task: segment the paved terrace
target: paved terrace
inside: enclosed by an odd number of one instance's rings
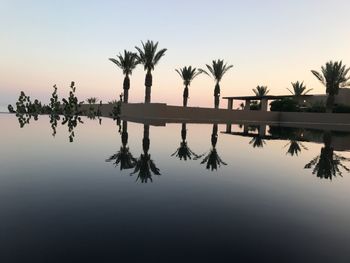
[[[252,110],[234,110],[193,107],[172,106],[162,103],[152,103],[148,104],[140,103],[130,103],[128,104],[122,104],[121,111],[121,118],[127,120],[138,122],[147,122],[153,125],[164,125],[167,123],[219,123],[226,124],[230,123],[245,124],[272,124],[291,127],[317,128],[346,131],[350,131],[350,114],[314,113],[292,112],[250,111]],[[103,117],[111,117],[111,113],[113,109],[113,105],[109,104],[103,104],[101,110]],[[87,112],[89,105],[83,105],[82,110]],[[99,107],[96,103],[95,108]]]

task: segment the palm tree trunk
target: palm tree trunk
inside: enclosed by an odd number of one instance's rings
[[[218,135],[217,134],[218,130],[218,126],[217,124],[213,124],[211,139],[211,143],[213,148],[215,148],[217,143],[217,139]]]
[[[218,96],[214,96],[214,108],[217,109],[219,108],[219,103],[220,97]]]
[[[219,108],[220,92],[220,86],[218,82],[215,86],[214,93],[214,108],[217,109]]]
[[[148,70],[146,74],[145,81],[145,103],[150,103],[151,101],[151,93],[152,79],[152,75],[150,70]]]
[[[143,148],[144,154],[147,154],[149,150],[150,145],[149,132],[149,125],[146,125],[145,123],[144,127],[144,131],[142,144]]]
[[[181,137],[184,143],[186,140],[187,134],[186,123],[182,123],[181,136]]]
[[[125,147],[127,145],[128,141],[127,123],[127,121],[123,121],[122,124],[122,132],[121,137],[123,146]]]
[[[332,113],[333,111],[333,109],[335,98],[333,94],[329,94],[327,98],[326,105],[326,112],[328,113]]]
[[[187,103],[189,94],[188,86],[186,85],[184,89],[183,96],[183,106],[186,107],[187,107]]]
[[[124,81],[123,83],[124,97],[123,101],[124,103],[128,103],[129,90],[130,86],[130,80],[128,75],[125,75]]]

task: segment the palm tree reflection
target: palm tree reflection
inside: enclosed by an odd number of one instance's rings
[[[300,142],[296,140],[293,139],[289,141],[289,143],[284,146],[284,148],[288,146],[289,144],[289,147],[286,153],[287,154],[289,154],[291,156],[298,156],[298,154],[303,150],[301,149],[308,150],[308,148],[306,147]]]
[[[216,147],[218,136],[218,126],[217,124],[213,124],[211,139],[212,148],[207,155],[206,154],[204,158],[201,162],[201,164],[207,163],[206,164],[206,169],[211,169],[211,171],[215,170],[222,165],[227,165],[227,163],[226,163],[222,160],[217,152]],[[194,159],[197,159],[203,156],[204,155],[202,155],[197,158]]]
[[[198,155],[191,150],[188,145],[186,140],[187,134],[186,123],[182,123],[181,136],[182,140],[180,143],[180,147],[170,156],[174,156],[175,155],[181,160],[187,161],[187,158],[191,160],[193,155],[194,158],[199,158],[199,155]]]
[[[257,135],[257,136],[252,137],[251,141],[248,143],[250,144],[254,147],[252,148],[263,148],[266,143],[266,141],[261,136]]]
[[[149,125],[145,124],[144,125],[144,133],[142,142],[143,150],[143,154],[141,154],[139,158],[136,162],[136,165],[134,171],[131,175],[136,174],[137,174],[137,178],[136,181],[140,180],[142,184],[143,183],[147,183],[149,179],[152,183],[152,176],[153,174],[157,175],[161,175],[159,170],[156,166],[154,162],[151,158],[151,155],[148,153],[150,145],[149,132]]]
[[[128,141],[127,121],[123,121],[122,126],[121,138],[122,144],[119,151],[115,154],[114,154],[107,159],[106,162],[113,162],[116,168],[119,164],[120,166],[120,170],[134,168],[136,165],[136,160],[133,156],[129,150],[129,149],[128,145],[127,147]]]
[[[330,132],[326,132],[323,137],[324,143],[324,147],[322,147],[320,155],[311,160],[308,164],[305,165],[304,169],[313,169],[312,173],[318,175],[316,176],[322,179],[328,179],[332,180],[332,178],[338,176],[342,176],[342,170],[350,172],[349,168],[342,163],[345,161],[350,161],[350,159],[334,153],[334,149],[331,145],[331,141],[332,137]]]

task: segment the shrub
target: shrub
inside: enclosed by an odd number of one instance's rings
[[[276,100],[270,103],[270,110],[272,111],[291,112],[298,112],[299,110],[298,104],[295,100],[288,98],[282,98],[284,99]]]
[[[333,110],[334,113],[350,113],[350,106],[339,104],[340,105],[336,105]]]
[[[261,106],[261,103],[257,101],[251,101],[250,108],[250,110],[260,110]]]
[[[324,103],[320,101],[314,103],[312,103],[312,105],[304,110],[307,112],[311,112],[322,113],[326,112],[326,108]]]

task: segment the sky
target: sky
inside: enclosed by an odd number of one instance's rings
[[[194,0],[158,1],[154,0],[100,1],[6,0],[0,0],[0,30],[1,34],[0,47],[1,52],[0,67],[0,105],[14,104],[21,90],[47,104],[52,92],[52,85],[57,84],[60,96],[67,96],[70,82],[74,80],[77,87],[77,95],[81,101],[91,97],[97,97],[105,102],[118,98],[122,91],[123,73],[107,58],[114,57],[125,49],[135,51],[135,46],[140,46],[142,41],[150,40],[159,41],[159,47],[169,49],[156,67],[153,73],[152,102],[162,102],[174,105],[182,105],[183,84],[174,69],[190,65],[201,68],[215,59],[223,59],[234,66],[224,77],[221,84],[221,96],[252,95],[252,89],[259,85],[267,85],[271,94],[287,94],[292,81],[302,81],[317,94],[324,94],[324,88],[311,73],[311,69],[319,70],[321,66],[330,60],[341,60],[350,67],[350,0],[312,0],[274,1]],[[189,106],[211,107],[213,102],[214,81],[207,76],[201,75],[191,83]],[[142,67],[138,67],[132,74],[129,102],[142,102],[144,98],[144,81],[145,73]],[[220,104],[225,107],[226,101]]]

